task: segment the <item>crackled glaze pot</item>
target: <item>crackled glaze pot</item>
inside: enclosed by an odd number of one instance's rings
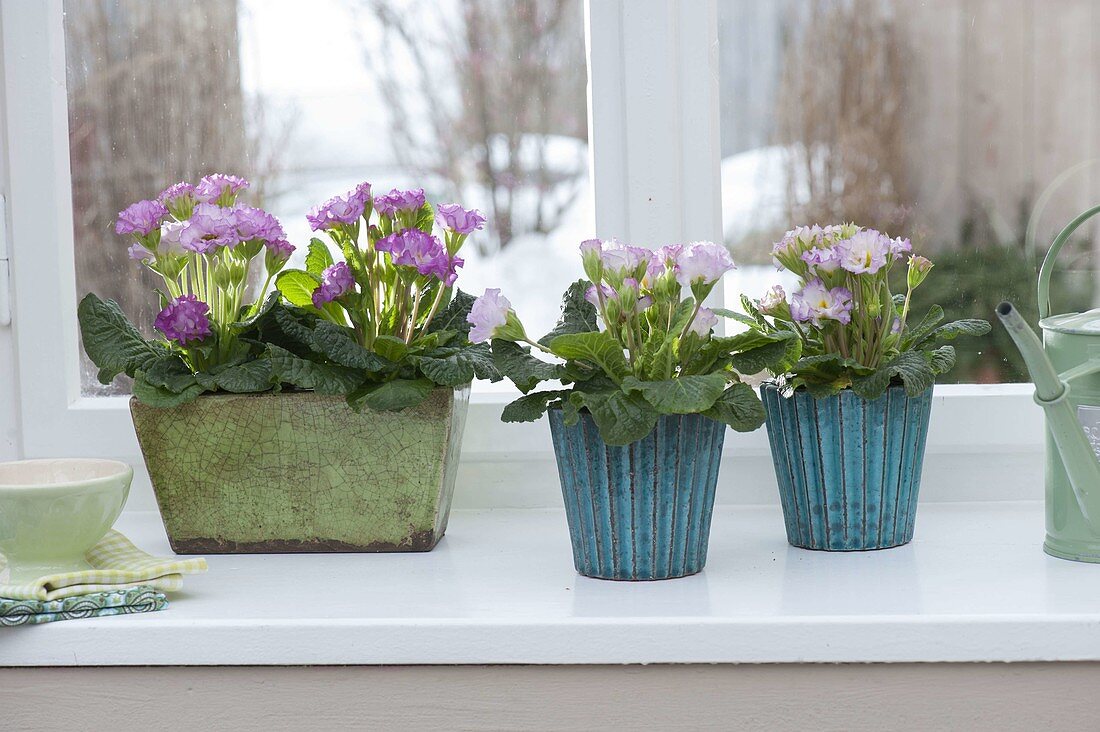
[[[603,441],[590,414],[583,412],[577,425],[566,425],[560,408],[548,412],[577,572],[590,577],[615,580],[658,580],[686,576],[702,571],[706,562],[714,498],[726,425],[698,414],[660,416],[654,431],[641,440],[626,446],[609,446]]]
[[[177,553],[375,552],[428,551],[436,545],[446,530],[470,390],[438,388],[420,405],[397,412],[352,411],[343,398],[307,392],[207,395],[175,408],[158,409],[130,400],[132,417],[171,545]]]
[[[832,551],[855,551],[890,548],[908,543],[912,539],[932,398],[932,388],[915,397],[908,397],[901,386],[891,386],[881,398],[866,401],[847,389],[834,396],[816,399],[801,389],[786,399],[773,384],[762,385],[761,396],[767,415],[767,428],[789,544],[801,548]]]

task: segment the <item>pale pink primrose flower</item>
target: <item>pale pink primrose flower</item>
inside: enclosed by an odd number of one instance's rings
[[[677,259],[677,281],[686,288],[696,284],[711,285],[718,281],[726,272],[735,269],[735,264],[724,246],[710,242],[696,242],[689,245],[682,251]]]
[[[854,274],[876,274],[887,262],[887,258],[890,253],[890,239],[873,229],[869,229],[858,232],[848,239],[843,240],[837,243],[836,248],[840,256],[840,264],[845,270]]]
[[[470,342],[477,343],[487,341],[493,338],[497,333],[499,329],[506,325],[512,307],[510,301],[501,294],[501,290],[497,288],[490,288],[485,290],[483,295],[475,300],[467,317],[467,322],[474,325],[469,334]]]
[[[790,307],[793,320],[801,322],[812,322],[818,326],[825,320],[831,320],[846,324],[851,322],[852,294],[848,289],[841,287],[827,288],[821,280],[814,278],[793,296]]]
[[[718,317],[712,310],[705,308],[700,308],[695,318],[689,327],[689,331],[701,337],[706,337],[718,323]]]
[[[765,294],[758,303],[758,307],[761,312],[768,315],[775,314],[786,302],[786,294],[781,285],[774,285]]]

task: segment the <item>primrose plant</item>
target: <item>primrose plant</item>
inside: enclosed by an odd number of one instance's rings
[[[561,318],[554,330],[536,342],[529,337],[506,297],[490,288],[474,304],[467,319],[473,326],[469,337],[476,342],[491,341],[496,367],[526,394],[506,407],[501,417],[506,421],[534,421],[551,408],[563,409],[567,424],[576,423],[583,409],[591,414],[605,443],[625,446],[650,434],[662,414],[702,414],[747,432],[763,424],[764,410],[752,389],[739,375],[756,373],[782,360],[788,352],[788,337],[754,332],[728,337],[714,335],[720,316],[732,316],[728,311],[707,308],[702,303],[734,264],[724,247],[710,242],[670,245],[655,251],[611,241],[589,240],[579,246],[584,270],[589,279],[576,281],[565,294]],[[530,393],[542,381],[560,382],[561,387]],[[535,358],[534,350],[553,360]]]
[[[980,336],[991,330],[987,321],[970,319],[945,323],[942,307],[934,306],[913,326],[910,305],[913,291],[925,281],[934,265],[925,257],[913,254],[910,239],[892,238],[876,230],[849,225],[803,226],[788,232],[772,249],[776,266],[797,275],[800,284],[789,300],[781,287],[776,286],[755,303],[742,298],[750,317],[745,322],[757,333],[775,338],[788,338],[793,346],[786,359],[770,369],[787,392],[803,387],[814,397],[830,396],[847,387],[866,400],[880,397],[892,383],[901,383],[911,397],[923,392],[955,364],[955,350],[947,342],[961,335]],[[902,285],[896,295],[891,288],[891,275]]]
[[[487,344],[472,345],[466,336],[471,326],[465,321],[474,298],[452,289],[464,260],[457,255],[469,236],[484,226],[485,218],[479,211],[452,204],[431,205],[422,189],[394,190],[374,198],[369,182],[361,184],[344,196],[333,197],[306,215],[312,229],[324,233],[344,258],[335,262],[326,243],[316,237],[310,243],[304,269],[284,270],[277,279],[277,288],[297,310],[298,326],[286,328],[284,333],[302,349],[317,351],[338,366],[357,369],[363,380],[347,393],[352,407],[367,406],[377,409],[399,409],[420,403],[437,386],[460,387],[475,378],[500,379]],[[437,221],[443,238],[432,233]]]
[[[321,205],[306,216],[312,227],[327,234],[345,258],[337,263],[322,240],[312,239],[303,270],[284,269],[295,248],[286,241],[282,225],[266,211],[238,203],[237,196],[249,183],[235,176],[215,174],[194,185],[179,183],[168,188],[155,200],[139,201],[120,213],[116,231],[131,238],[130,257],[161,277],[160,310],[153,325],[160,337],[146,340],[115,304],[88,294],[79,311],[84,347],[106,384],[121,372],[134,378],[133,394],[148,405],[169,407],[184,403],[207,391],[250,392],[285,389],[302,389],[345,396],[353,408],[395,410],[419,404],[436,386],[459,387],[478,377],[499,379],[488,345],[469,343],[466,318],[474,299],[452,289],[461,260],[456,254],[468,236],[484,224],[481,214],[450,203],[433,210],[421,191],[396,191],[373,199],[368,182]],[[443,241],[431,233],[436,218],[443,225]]]
[[[100,368],[99,379],[106,384],[121,372],[135,378],[134,395],[152,404],[180,403],[208,390],[261,391],[272,387],[271,373],[248,364],[255,356],[256,345],[249,342],[248,319],[255,315],[276,274],[283,268],[294,251],[279,221],[267,211],[237,201],[239,193],[250,186],[247,180],[233,175],[211,174],[194,185],[182,181],[165,189],[156,199],[138,201],[119,213],[115,230],[130,240],[129,257],[141,267],[156,274],[162,286],[155,291],[161,305],[153,325],[160,338],[146,341],[114,302],[88,294],[81,303],[78,311],[84,346],[91,360]],[[252,282],[263,281],[254,302],[245,302]]]

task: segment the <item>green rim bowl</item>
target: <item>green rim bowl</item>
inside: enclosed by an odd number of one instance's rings
[[[89,569],[84,555],[106,534],[120,514],[127,499],[134,471],[128,464],[114,460],[65,458],[28,460],[0,463],[0,553],[7,559],[8,578],[0,571],[0,582],[18,583],[31,582],[45,575]]]

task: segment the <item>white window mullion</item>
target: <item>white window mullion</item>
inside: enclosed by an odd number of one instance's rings
[[[28,456],[76,454],[125,454],[137,450],[126,410],[80,409],[79,337],[74,314],[76,306],[75,272],[68,135],[63,11],[61,0],[34,2],[3,0],[1,4],[5,151],[7,162],[5,189],[8,200],[14,305],[13,312],[20,385],[20,404],[24,453]]]
[[[588,0],[589,106],[597,234],[648,246],[702,239],[721,241],[720,167],[716,1],[681,2],[677,0]]]

